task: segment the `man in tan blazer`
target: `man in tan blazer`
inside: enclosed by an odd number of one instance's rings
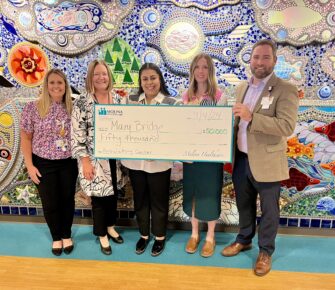
[[[296,124],[298,107],[298,95],[297,88],[288,82],[276,77],[273,71],[277,59],[275,44],[269,40],[261,40],[253,46],[250,63],[252,76],[250,80],[241,84],[237,89],[237,99],[233,109],[235,120],[234,126],[235,147],[233,173],[233,182],[236,194],[236,198],[239,215],[239,232],[234,243],[223,249],[222,256],[233,256],[242,251],[251,249],[251,243],[256,231],[256,201],[259,194],[262,214],[258,230],[258,236],[259,254],[254,269],[255,275],[262,276],[271,271],[271,257],[275,248],[275,242],[279,221],[279,213],[280,181],[289,178],[286,151],[286,140],[293,132]]]

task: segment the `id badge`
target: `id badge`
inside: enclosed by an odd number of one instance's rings
[[[269,95],[270,96],[263,97],[261,101],[262,109],[269,109],[270,106],[273,102],[274,97]]]
[[[57,149],[62,151],[64,152],[68,150],[68,144],[67,140],[59,139],[57,140],[56,141],[56,145]]]

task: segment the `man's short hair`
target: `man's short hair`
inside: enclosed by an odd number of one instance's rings
[[[263,39],[257,42],[253,45],[251,54],[251,56],[253,52],[256,47],[263,45],[269,45],[272,49],[274,58],[276,58],[277,52],[277,47],[276,43],[271,40],[267,39]]]

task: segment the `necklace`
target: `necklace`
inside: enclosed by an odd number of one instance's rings
[[[97,97],[94,93],[93,96],[95,103],[100,104],[100,102],[99,102]],[[110,93],[108,93],[108,98],[107,102],[108,100],[107,104],[108,104],[112,103],[110,101]]]

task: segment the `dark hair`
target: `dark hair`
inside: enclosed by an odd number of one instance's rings
[[[167,88],[161,71],[157,65],[153,63],[147,63],[143,64],[139,71],[139,86],[138,95],[142,94],[144,92],[142,88],[141,79],[142,72],[145,70],[153,70],[159,75],[160,83],[160,91],[163,95],[168,96],[170,95]]]
[[[251,56],[255,48],[259,46],[266,45],[270,46],[272,49],[274,59],[276,59],[277,55],[277,45],[271,40],[267,39],[263,39],[257,42],[253,45],[251,54]]]

